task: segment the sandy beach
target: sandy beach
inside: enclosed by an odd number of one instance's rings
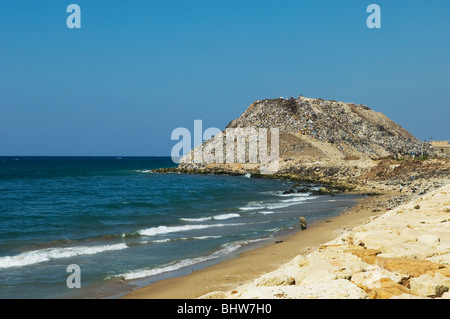
[[[167,279],[129,293],[123,298],[170,299],[217,298],[247,299],[252,298],[348,298],[352,299],[423,298],[448,298],[450,282],[450,184],[421,196],[417,196],[410,201],[393,209],[375,209],[391,198],[394,194],[362,198],[359,203],[338,216],[310,224],[307,229],[286,237],[279,243],[275,243],[243,253],[238,257],[192,273],[183,277]]]

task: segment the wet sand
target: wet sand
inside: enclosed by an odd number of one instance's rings
[[[265,246],[243,252],[237,257],[203,269],[195,271],[185,276],[162,280],[148,286],[136,289],[121,298],[127,299],[191,299],[198,298],[212,291],[227,291],[239,285],[252,280],[264,274],[272,271],[291,260],[296,256],[306,254],[316,249],[321,245],[337,237],[343,231],[359,225],[370,217],[383,214],[387,210],[374,210],[378,203],[383,202],[391,195],[383,195],[363,198],[359,200],[358,204],[336,216],[310,224],[307,229],[275,240],[280,243],[272,242]]]

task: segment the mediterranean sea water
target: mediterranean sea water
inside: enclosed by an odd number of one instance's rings
[[[354,204],[355,195],[320,196],[304,193],[282,194],[292,186],[292,182],[283,180],[253,178],[249,175],[240,176],[191,175],[171,173],[153,173],[151,169],[176,166],[169,157],[0,157],[0,298],[105,298],[117,296],[137,286],[165,278],[186,273],[219,261],[254,243],[269,241],[281,233],[299,228],[298,218],[303,215],[310,222],[338,214],[341,210]],[[77,283],[77,279],[81,288],[69,288],[67,283]],[[74,271],[68,265],[78,265],[79,271]],[[304,185],[313,189],[319,185]]]

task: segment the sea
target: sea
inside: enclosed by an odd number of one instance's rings
[[[254,178],[249,174],[241,176],[181,174],[177,173],[154,173],[153,169],[177,166],[170,157],[0,157],[0,299],[117,298],[132,290],[166,278],[186,275],[194,271],[236,256],[244,250],[271,243],[291,232],[300,231],[299,216],[305,217],[308,224],[337,215],[344,209],[354,205],[359,196],[349,194],[329,195],[315,195],[311,192],[285,193],[298,186],[312,191],[322,186],[317,184],[295,183],[287,180]]]

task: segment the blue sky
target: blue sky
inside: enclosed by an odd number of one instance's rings
[[[232,120],[240,115],[254,100],[303,95],[308,97],[330,99],[364,104],[388,116],[420,139],[450,139],[450,58],[450,0],[387,1],[337,0],[281,1],[248,0],[182,1],[158,1],[16,0],[0,2],[0,155],[125,156],[170,155],[170,150],[177,142],[170,139],[172,130],[184,126],[193,132],[194,120],[203,119],[203,128],[216,127],[222,129]],[[381,6],[381,29],[368,29],[366,8],[371,2]],[[81,29],[67,29],[67,5],[77,3],[81,9]]]

